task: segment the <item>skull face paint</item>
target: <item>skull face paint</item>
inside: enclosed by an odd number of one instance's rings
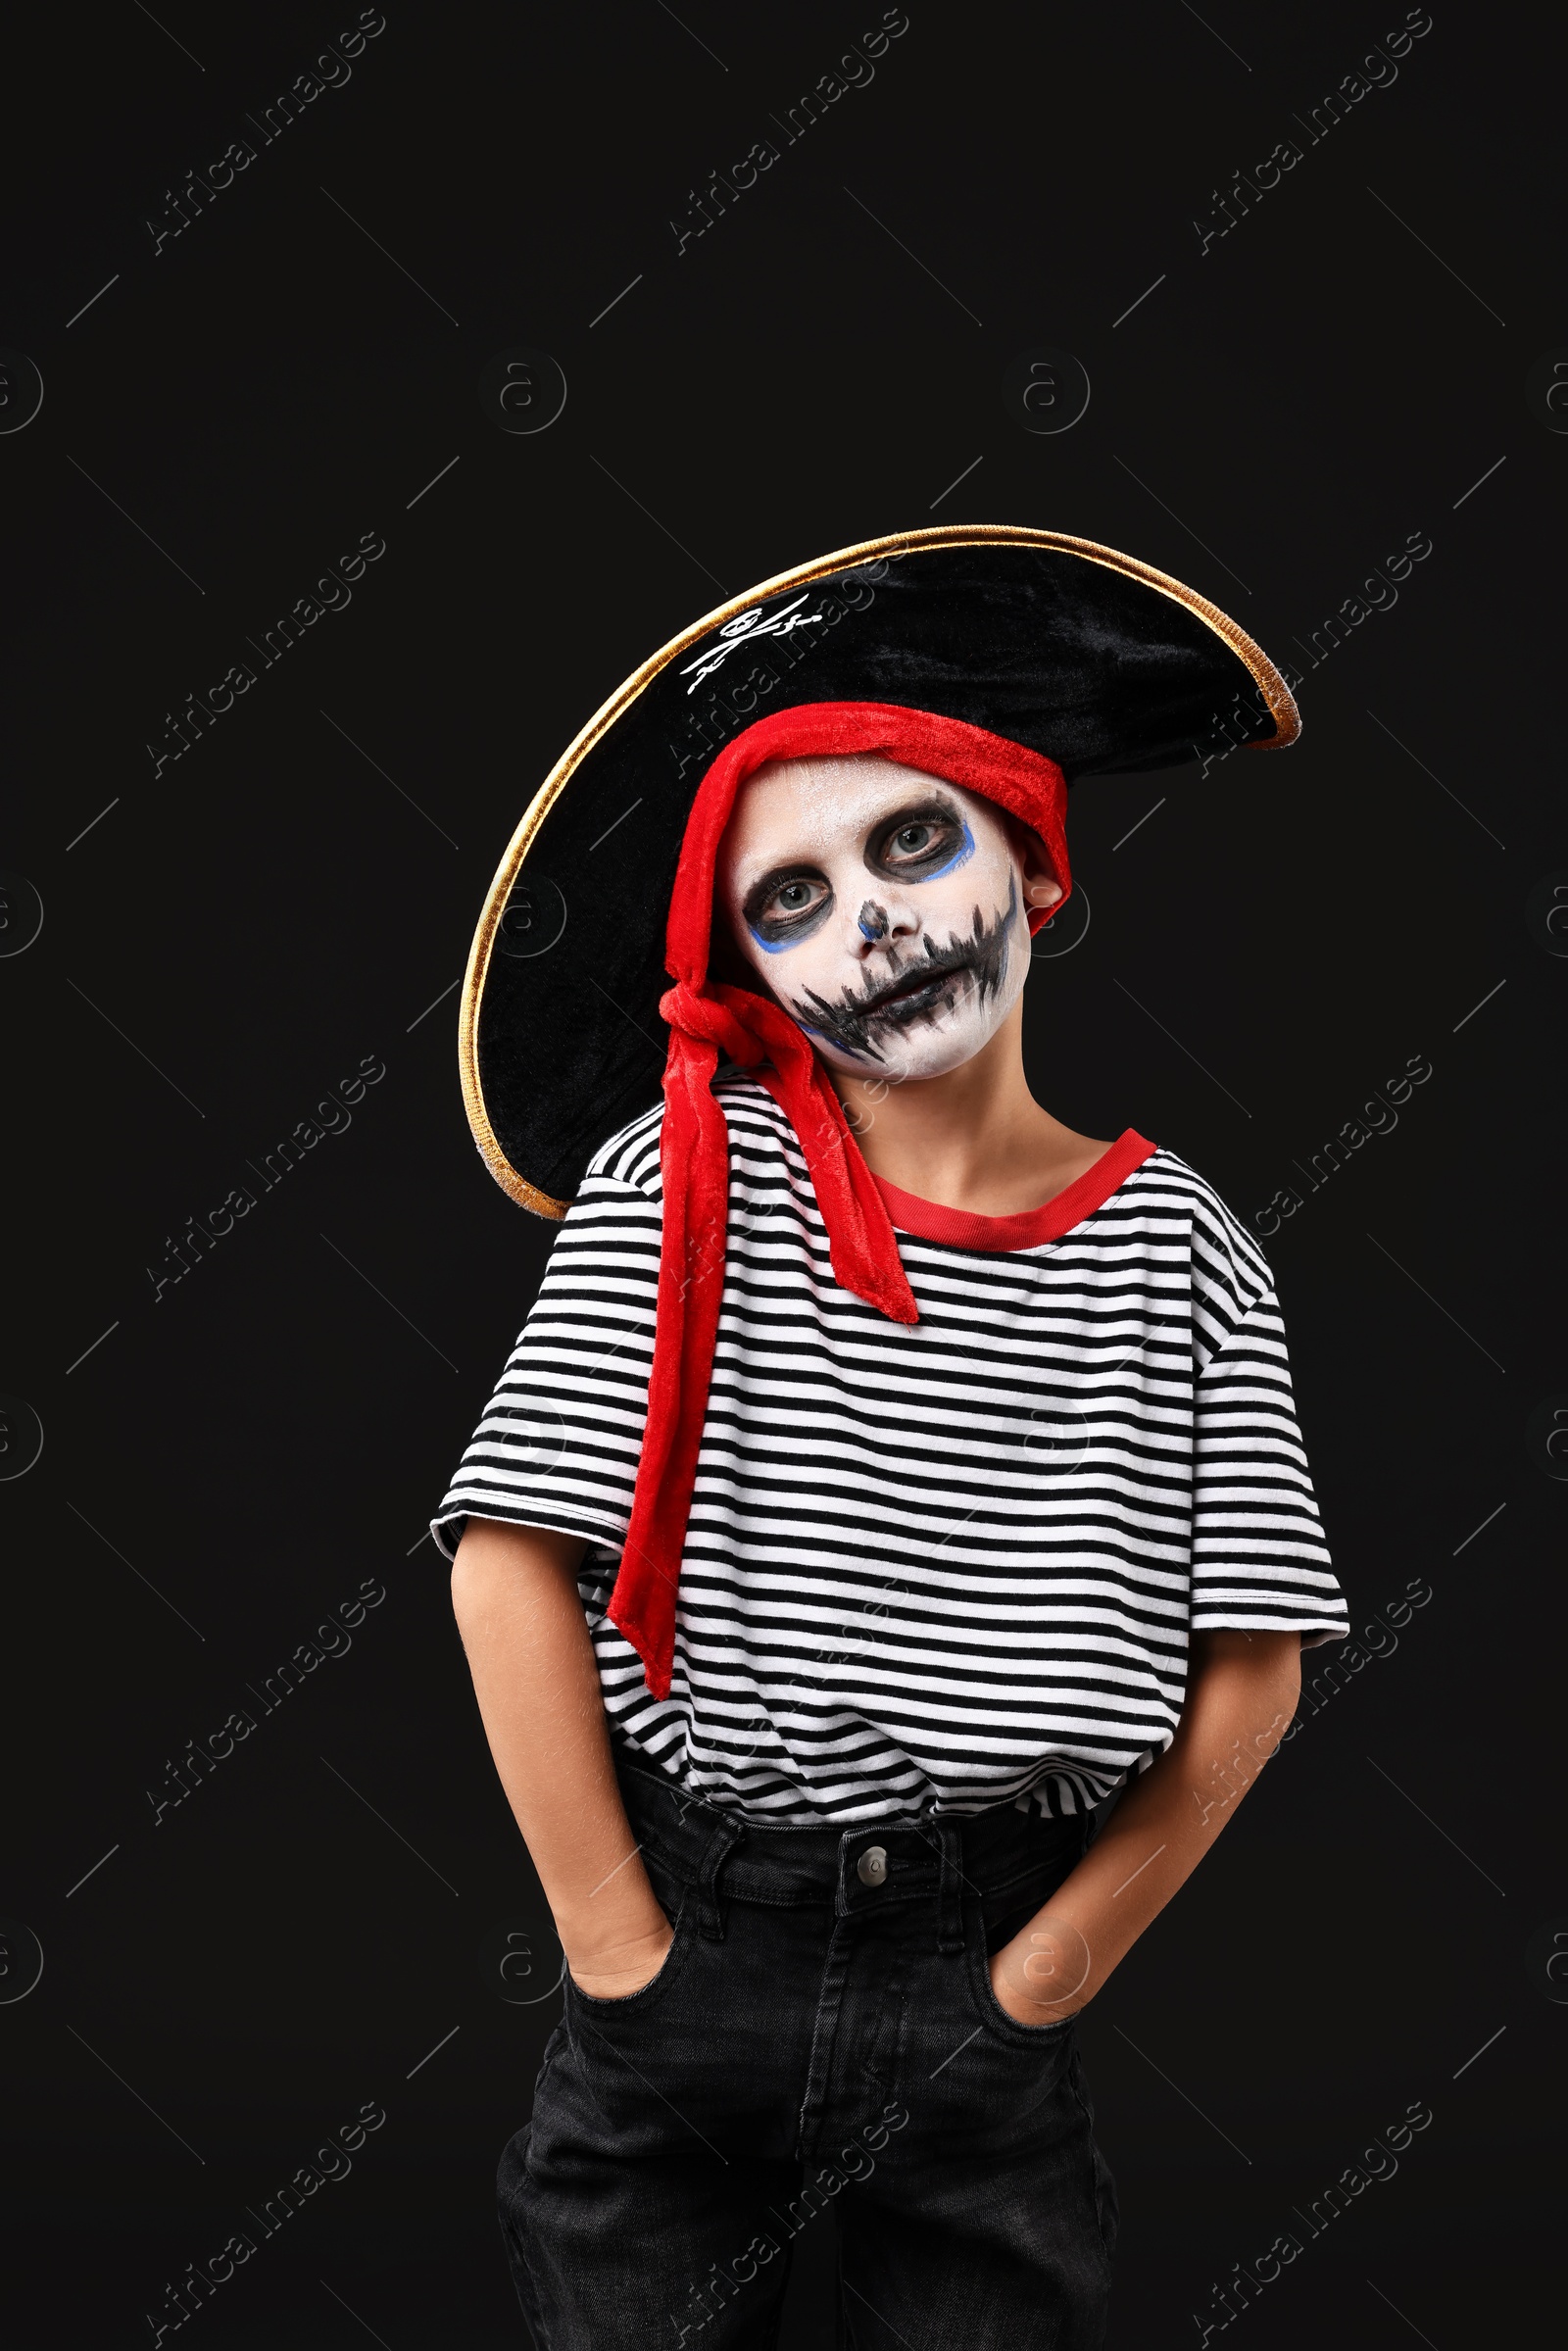
[[[877,755],[769,761],[743,784],[719,852],[716,898],[738,948],[767,992],[810,1036],[825,1060],[841,1070],[901,1080],[939,1076],[972,1058],[997,1031],[1016,1001],[1030,966],[1026,905],[1047,905],[1061,895],[1039,852],[1028,856],[1002,811],[975,794]]]

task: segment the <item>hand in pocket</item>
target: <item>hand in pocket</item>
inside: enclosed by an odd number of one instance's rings
[[[1067,2021],[1087,2005],[1083,1989],[1092,1971],[1088,1946],[1077,1929],[1042,1910],[1011,1940],[1002,1945],[988,1961],[991,1988],[1000,2008],[1019,2025],[1048,2027]]]
[[[577,1988],[590,1997],[609,2000],[626,1998],[647,1987],[662,1971],[674,1938],[674,1930],[665,1918],[657,1928],[628,1941],[595,1951],[584,1952],[580,1958],[567,1957],[570,1976]]]

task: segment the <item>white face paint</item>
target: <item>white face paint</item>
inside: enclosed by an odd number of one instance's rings
[[[879,755],[769,761],[742,786],[718,855],[717,899],[739,949],[772,998],[799,1022],[826,1060],[840,1070],[898,1081],[942,1075],[972,1058],[999,1029],[1022,988],[1029,964],[1028,906],[1053,904],[1062,894],[1042,861],[1023,856],[1001,810],[984,799]]]

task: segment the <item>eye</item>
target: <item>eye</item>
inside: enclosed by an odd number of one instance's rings
[[[921,821],[906,824],[896,831],[889,844],[890,851],[897,856],[914,858],[922,857],[934,843],[934,828],[928,822]]]
[[[765,922],[788,923],[813,911],[827,895],[827,885],[822,880],[806,877],[795,877],[778,886],[758,910],[758,917]]]
[[[873,852],[874,862],[890,873],[941,866],[959,850],[963,837],[961,822],[940,807],[926,812],[907,811],[894,821],[881,836]]]

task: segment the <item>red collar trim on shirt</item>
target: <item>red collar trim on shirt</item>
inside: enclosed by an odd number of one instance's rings
[[[1055,1240],[1100,1207],[1154,1151],[1156,1146],[1129,1128],[1089,1170],[1038,1209],[1000,1218],[961,1211],[909,1195],[878,1175],[873,1178],[896,1228],[921,1239],[983,1251],[1008,1252],[1026,1249]]]

